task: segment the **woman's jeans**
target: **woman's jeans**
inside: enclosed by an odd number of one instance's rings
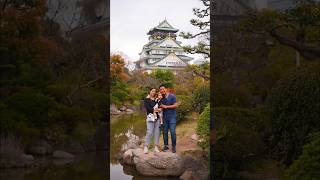
[[[150,144],[152,136],[153,134],[154,139],[154,143],[155,145],[159,145],[160,131],[160,121],[159,119],[154,122],[150,121],[147,121],[147,126],[146,141],[145,145],[148,146]]]
[[[172,146],[174,149],[176,146],[176,118],[174,117],[166,119],[164,121],[164,146],[167,146],[168,148],[168,131],[170,130]]]

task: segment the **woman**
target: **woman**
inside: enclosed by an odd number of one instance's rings
[[[154,150],[155,152],[159,152],[159,146],[158,148],[159,143],[160,131],[159,125],[160,127],[160,122],[159,118],[157,118],[153,117],[154,112],[158,112],[160,110],[158,109],[154,109],[154,107],[156,104],[156,90],[155,88],[151,88],[148,95],[145,99],[144,104],[145,102],[145,106],[147,113],[147,128],[145,145],[144,149],[144,153],[148,153],[148,148],[150,144],[152,136],[153,134],[154,139],[154,143],[155,147]]]

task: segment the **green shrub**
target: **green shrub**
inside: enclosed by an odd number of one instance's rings
[[[294,161],[294,162],[286,171],[287,178],[291,180],[298,180],[296,179],[303,180],[315,180],[319,178],[320,176],[320,171],[319,173],[320,167],[320,132],[318,132],[313,137],[311,142],[305,145],[304,145],[302,154],[300,155],[298,159]]]
[[[175,76],[174,76],[173,72],[169,70],[157,69],[153,71],[152,70],[151,77],[153,77],[159,80],[161,82],[159,83],[168,82],[172,82]]]
[[[127,85],[125,83],[118,81],[111,88],[110,94],[111,102],[117,105],[122,105],[129,97],[129,93]]]
[[[177,108],[177,120],[178,122],[185,119],[191,112],[192,110],[192,101],[191,97],[182,95],[177,95],[177,101],[179,104],[179,106]]]
[[[192,95],[193,103],[193,107],[196,111],[201,113],[209,102],[210,100],[210,88],[209,84],[205,84],[200,86],[196,89],[195,90]]]
[[[81,143],[85,143],[92,138],[93,138],[96,131],[96,127],[91,123],[78,123],[75,129],[72,134],[72,138],[73,137],[78,141]]]
[[[205,150],[209,150],[210,146],[210,104],[208,103],[204,110],[200,115],[198,120],[197,123],[196,133],[198,134],[200,140],[198,143],[198,144],[201,148]]]
[[[78,107],[70,107],[62,105],[61,104],[57,113],[54,114],[56,114],[55,118],[57,122],[62,122],[62,124],[63,124],[67,134],[71,134],[74,130],[75,129],[77,124],[81,122],[92,122],[92,118],[91,115],[93,114],[85,109]]]
[[[5,103],[7,104],[8,109],[10,109],[22,115],[27,119],[24,119],[28,122],[28,126],[38,128],[42,128],[54,123],[52,119],[50,116],[53,111],[56,107],[56,104],[54,100],[53,100],[49,97],[40,93],[28,92],[25,92],[21,93],[17,93],[11,96],[7,99]]]
[[[271,92],[267,99],[267,107],[271,114],[272,126],[272,135],[271,144],[275,157],[287,164],[289,164],[301,154],[303,145],[305,144],[309,133],[319,130],[320,126],[320,81],[320,64],[300,68],[292,72],[278,82],[275,88]]]
[[[264,119],[264,115],[249,109],[239,108],[221,107],[217,107],[213,109],[214,120],[217,131],[217,139],[215,147],[215,155],[216,173],[215,175],[217,179],[230,178],[235,178],[235,172],[239,171],[243,165],[258,157],[262,155],[263,151],[263,145],[262,140],[259,133],[260,126],[260,122]]]

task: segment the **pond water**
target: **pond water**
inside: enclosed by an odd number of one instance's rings
[[[69,179],[86,180],[88,179],[93,180],[100,180],[105,179],[108,175],[106,169],[107,169],[106,156],[107,152],[101,151],[102,152],[85,153],[77,155],[75,159],[70,161],[66,160],[56,160],[47,158],[38,161],[42,161],[42,165],[38,167],[32,168],[27,168],[11,169],[1,170],[0,179],[7,180],[71,180]]]
[[[146,129],[144,117],[142,113],[135,113],[137,114],[128,115],[124,115],[111,117],[110,132],[110,174],[111,180],[129,180],[133,179],[133,175],[126,174],[124,170],[122,165],[117,161],[116,155],[121,151],[126,148],[126,144],[130,137],[131,138],[140,138],[145,135]]]
[[[108,162],[106,162],[107,157],[107,152],[104,151],[100,152],[85,153],[77,155],[75,159],[70,161],[66,160],[57,160],[49,158],[41,159],[36,159],[43,165],[33,168],[11,169],[1,170],[0,179],[7,180],[66,180],[75,179],[80,180],[84,179],[97,180],[107,179],[109,173],[107,168]],[[141,113],[137,113],[132,115],[124,115],[116,117],[111,117],[110,132],[110,176],[111,180],[156,180],[179,179],[177,178],[167,178],[145,177],[132,174],[133,170],[123,166],[117,161],[116,155],[122,150],[126,148],[126,144],[129,138],[137,138],[141,139],[144,138],[146,130],[145,116]]]
[[[152,177],[147,177],[139,176],[135,174],[131,175],[135,170],[130,169],[126,169],[129,167],[123,167],[117,160],[116,156],[121,150],[126,149],[127,141],[132,138],[137,138],[141,139],[144,138],[146,131],[146,125],[145,116],[142,112],[130,115],[124,115],[115,117],[111,117],[111,121],[110,128],[111,129],[110,136],[110,174],[111,180],[170,180],[175,180],[180,178],[174,178]]]

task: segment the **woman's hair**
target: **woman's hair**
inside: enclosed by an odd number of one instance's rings
[[[154,89],[156,90],[156,88],[150,88],[149,87],[148,96],[146,97],[150,97],[150,92]]]
[[[151,87],[153,88],[149,88],[149,92],[148,90],[149,94],[150,94],[150,93],[153,89],[157,89],[155,88]]]

